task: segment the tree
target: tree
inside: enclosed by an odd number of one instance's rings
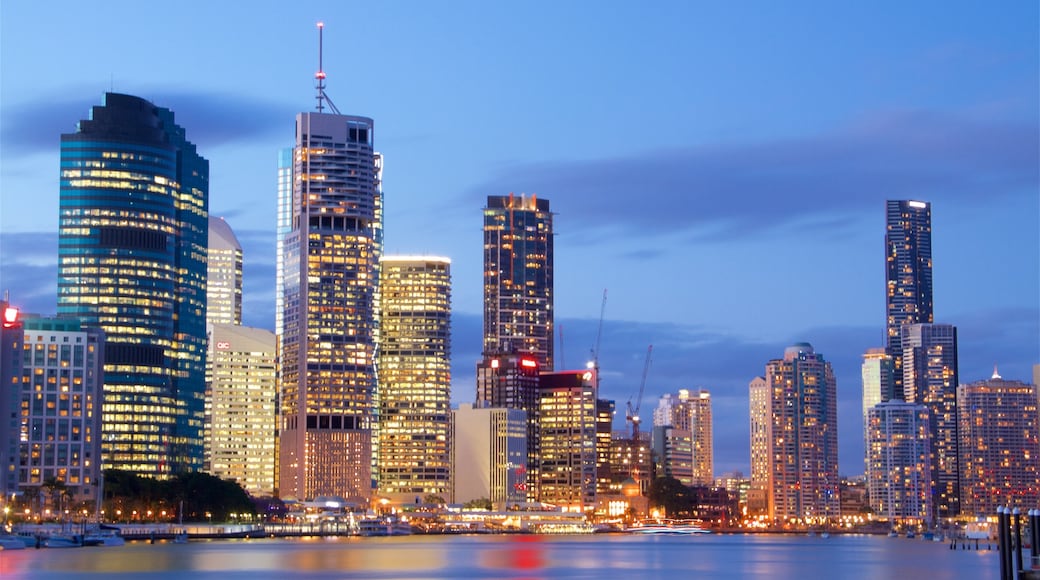
[[[465,509],[482,509],[490,511],[492,508],[492,504],[490,499],[486,497],[475,499],[464,503],[462,507]]]
[[[674,477],[660,477],[653,481],[649,489],[648,494],[651,506],[664,508],[667,517],[688,517],[692,510],[691,490]]]
[[[423,498],[423,504],[434,505],[443,505],[447,503],[445,499],[441,495],[429,494]]]

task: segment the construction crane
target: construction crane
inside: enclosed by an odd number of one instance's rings
[[[651,343],[648,347],[638,393],[635,400],[635,406],[633,407],[631,398],[627,403],[626,421],[632,424],[632,438],[633,444],[638,444],[639,438],[639,429],[640,421],[639,412],[649,370],[651,363],[651,356],[653,347]]]
[[[599,384],[599,364],[598,362],[602,332],[605,310],[607,299],[607,289],[604,289],[598,326],[595,345],[591,352],[590,367],[596,371],[597,388]]]

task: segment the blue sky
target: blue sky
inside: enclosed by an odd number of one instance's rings
[[[246,251],[246,323],[273,327],[275,178],[278,149],[292,144],[295,112],[313,109],[318,20],[324,21],[327,91],[342,112],[375,118],[377,147],[385,156],[386,252],[442,254],[454,260],[454,401],[472,400],[481,321],[481,210],[486,196],[526,192],[550,199],[556,215],[556,321],[563,326],[563,361],[569,368],[583,364],[594,344],[603,288],[609,291],[601,350],[603,393],[621,408],[637,390],[648,343],[655,347],[641,414],[646,418],[661,394],[683,388],[708,387],[715,401],[716,472],[748,468],[747,383],[789,344],[806,340],[833,363],[838,380],[841,472],[862,472],[860,357],[866,348],[884,344],[884,199],[932,201],[936,320],[959,326],[961,382],[987,378],[997,362],[1005,378],[1030,380],[1031,365],[1040,361],[1040,56],[1040,18],[1037,3],[885,2],[838,6],[822,2],[692,2],[364,3],[266,2],[36,2],[0,3],[0,287],[29,310],[51,314],[55,308],[59,134],[71,131],[107,90],[136,94],[171,109],[211,165],[210,213],[227,218]]]

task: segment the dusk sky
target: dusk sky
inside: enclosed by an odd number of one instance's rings
[[[866,348],[884,346],[884,200],[917,199],[932,202],[935,321],[958,326],[960,382],[988,379],[996,362],[1004,378],[1028,381],[1040,355],[1040,20],[1037,2],[870,2],[628,2],[41,2],[0,2],[0,288],[27,311],[53,315],[56,309],[59,142],[110,91],[133,94],[170,109],[211,166],[210,213],[227,219],[245,249],[245,323],[274,328],[276,153],[293,143],[295,113],[314,110],[318,20],[324,22],[327,92],[342,113],[374,118],[376,148],[385,156],[385,251],[389,254],[432,254],[453,259],[453,403],[473,400],[482,318],[482,208],[488,195],[531,193],[550,200],[555,216],[556,323],[564,328],[556,359],[572,369],[585,363],[595,342],[603,289],[608,289],[600,357],[603,397],[617,401],[616,428],[623,428],[625,403],[637,392],[648,344],[655,346],[641,413],[647,423],[661,393],[704,387],[714,396],[715,475],[738,468],[748,474],[748,382],[789,344],[809,341],[833,366],[838,379],[840,472],[863,473],[860,362]]]

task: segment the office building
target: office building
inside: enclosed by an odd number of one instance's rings
[[[752,490],[749,494],[749,512],[753,501],[757,502],[755,508],[775,523],[798,521],[809,523],[835,519],[840,515],[838,466],[836,384],[831,365],[807,343],[799,343],[785,349],[783,358],[771,360],[766,366],[766,376],[754,379],[749,385],[751,421]]]
[[[232,230],[224,219],[210,216],[208,222],[207,287],[207,324],[242,324],[243,255],[241,246]]]
[[[610,453],[612,442],[612,431],[615,408],[615,402],[611,400],[597,399],[596,406],[596,494],[603,494],[610,493],[612,478],[610,460]]]
[[[658,476],[676,478],[685,486],[693,486],[693,467],[692,463],[693,451],[692,435],[689,429],[682,429],[669,425],[653,426],[652,433],[652,444],[653,454],[658,463]]]
[[[450,464],[448,436],[450,417],[450,331],[451,293],[450,262],[447,258],[397,256],[382,258],[380,274],[381,334],[379,365],[378,487],[380,496],[398,502],[410,503],[431,494],[447,498],[450,492]]]
[[[484,324],[483,345],[485,354],[522,353],[533,355],[542,370],[553,371],[554,306],[553,297],[553,225],[548,200],[510,194],[506,196],[488,196],[484,214]]]
[[[207,391],[209,414],[206,447],[208,469],[212,475],[236,481],[250,494],[256,496],[270,496],[274,494],[276,483],[277,372],[277,353],[275,335],[268,330],[229,324],[212,324],[209,345],[210,368],[207,377],[208,387]]]
[[[654,441],[654,450],[660,453],[668,451],[668,456],[658,455],[663,472],[679,479],[686,485],[712,486],[714,480],[713,471],[712,409],[710,393],[704,389],[698,389],[692,392],[686,389],[680,389],[677,395],[667,394],[661,397],[653,417],[655,427],[668,426],[668,430],[654,430],[655,435],[659,433],[672,441]],[[668,464],[675,461],[675,465]]]
[[[610,492],[614,494],[621,493],[626,481],[634,482],[640,495],[646,495],[655,476],[653,471],[651,432],[641,431],[637,440],[633,440],[629,431],[613,431],[609,459],[611,478]]]
[[[525,466],[525,473],[527,477],[525,488],[528,494],[528,501],[537,501],[539,480],[538,475],[540,460],[539,450],[540,430],[538,402],[539,379],[540,369],[538,362],[533,355],[523,354],[486,354],[477,365],[477,380],[476,407],[490,407],[523,410],[528,423],[527,428],[527,458]]]
[[[866,428],[867,463],[866,473],[869,504],[874,514],[893,523],[918,524],[924,523],[931,524],[933,511],[931,490],[932,476],[929,412],[928,406],[893,400],[876,404],[868,410]]]
[[[597,383],[594,369],[542,373],[539,379],[538,406],[539,446],[538,501],[554,505],[566,511],[583,512],[595,509],[596,479],[596,417]]]
[[[23,317],[19,308],[10,304],[6,296],[0,300],[0,366],[0,503],[7,507],[12,494],[18,491],[18,470],[20,463],[20,417],[23,350],[24,346]]]
[[[367,501],[371,493],[376,387],[376,346],[378,339],[377,297],[382,236],[381,156],[374,151],[374,124],[370,118],[320,112],[297,114],[292,174],[293,184],[291,230],[283,235],[281,402],[279,488],[282,497],[309,500],[319,496],[335,496],[354,501]],[[319,89],[319,106],[324,92]]]
[[[1038,413],[1038,389],[1036,385],[1004,379],[995,371],[992,379],[961,385],[957,389],[957,407],[959,422],[962,512],[968,516],[992,516],[998,506],[1018,508],[1024,512],[1040,504],[1040,417]]]
[[[901,327],[907,324],[933,323],[932,263],[931,246],[931,203],[908,200],[887,200],[886,205],[886,233],[885,237],[886,267],[887,354],[892,357],[895,383],[892,388],[896,394],[903,393]]]
[[[275,333],[278,338],[280,351],[281,347],[281,339],[284,329],[285,297],[285,282],[286,278],[285,263],[285,241],[287,237],[293,230],[295,181],[293,176],[294,162],[294,148],[282,148],[278,154],[276,198],[276,276],[275,299]]]
[[[58,316],[80,319],[84,326],[103,329],[105,338],[102,466],[163,478],[173,473],[199,470],[203,461],[203,412],[206,327],[206,264],[208,204],[208,162],[198,154],[183,128],[174,123],[174,113],[135,96],[106,93],[104,105],[92,107],[90,118],[80,121],[76,132],[61,135],[59,223]]]
[[[958,370],[957,363],[957,328],[947,324],[912,324],[901,327],[901,333],[904,397],[907,402],[922,404],[928,407],[931,432],[933,515],[933,519],[953,517],[959,514],[960,491],[959,487],[957,403]]]
[[[527,501],[526,470],[524,466],[527,459],[526,413],[518,409],[496,408],[476,408],[470,404],[461,404],[459,409],[451,411],[450,433],[451,451],[450,456],[451,472],[450,503],[464,503],[480,499],[489,499],[496,510],[504,509],[508,506],[521,504]]]

